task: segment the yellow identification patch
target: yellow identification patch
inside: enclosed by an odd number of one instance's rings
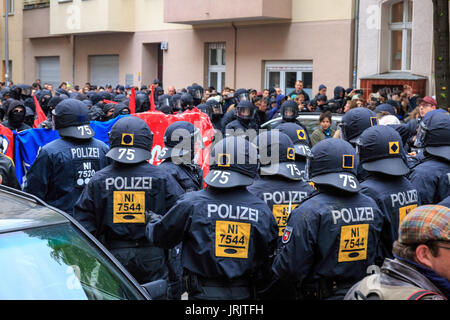
[[[226,153],[220,153],[218,156],[218,161],[217,165],[220,167],[230,167],[231,159],[231,155]]]
[[[338,262],[349,262],[361,260],[365,260],[367,257],[368,233],[369,233],[369,224],[361,224],[359,225],[350,225],[341,227],[340,242],[338,258]]]
[[[145,223],[145,191],[114,191],[113,196],[113,223]]]
[[[300,129],[298,130],[297,131],[297,135],[299,140],[306,140],[307,137],[305,131],[306,130]]]
[[[289,211],[289,204],[283,204],[279,205],[273,205],[273,214],[279,228],[279,236],[283,236],[284,231],[287,224],[287,220],[290,214],[298,205],[299,204],[291,204],[291,211]]]
[[[124,145],[129,146],[133,146],[134,140],[134,134],[124,133],[122,135],[122,139],[121,144]]]
[[[397,141],[393,141],[395,142],[389,142],[389,154],[399,154],[400,147],[399,146],[399,142]]]
[[[295,160],[295,149],[293,148],[288,148],[287,151],[287,159],[291,160]]]
[[[406,207],[400,207],[399,210],[399,225],[400,225],[402,221],[409,212],[413,210],[413,209],[417,207],[417,204],[413,204],[415,205],[404,206]]]
[[[216,236],[215,243],[215,251],[216,257],[242,258],[246,259],[248,256],[249,245],[251,228],[251,224],[247,223],[234,222],[230,221],[216,221],[216,227],[215,232]]]

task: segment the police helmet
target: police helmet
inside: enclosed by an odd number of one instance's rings
[[[180,98],[179,103],[181,110],[185,111],[185,110],[193,108],[194,102],[193,96],[187,93],[183,93]]]
[[[213,97],[207,100],[206,103],[211,109],[212,112],[211,113],[215,115],[221,115],[223,114],[223,110],[222,106],[218,100]]]
[[[90,118],[88,106],[79,100],[75,99],[64,99],[56,105],[52,112],[52,115],[54,123],[54,128],[58,131],[60,136],[65,137],[70,137],[80,139],[89,139],[94,136],[94,132],[90,125]]]
[[[367,171],[372,172],[376,172],[394,176],[401,176],[405,175],[410,171],[402,156],[402,152],[403,145],[401,137],[395,129],[388,126],[375,126],[364,131],[356,143],[357,147],[356,149],[359,154],[359,158],[363,168]]]
[[[253,118],[254,105],[249,101],[242,101],[237,104],[235,113],[236,117],[245,120],[249,120]]]
[[[341,139],[331,138],[320,141],[311,150],[311,156],[307,158],[306,170],[305,174],[308,181],[311,181],[318,185],[325,185],[334,187],[349,192],[359,192],[360,186],[357,177],[357,167],[355,150],[350,143]]]
[[[161,108],[167,107],[172,108],[173,105],[172,96],[171,96],[167,94],[163,94],[158,97],[158,107]]]
[[[297,103],[295,101],[291,100],[287,100],[281,105],[280,112],[283,119],[283,120],[292,122],[296,120],[299,112]]]
[[[173,106],[174,110],[181,110],[181,108],[180,99],[182,94],[178,93],[177,93],[175,94],[174,94],[172,98],[173,102]]]
[[[204,90],[203,89],[200,85],[194,83],[192,86],[188,87],[189,91],[189,93],[192,97],[195,105],[198,105],[202,99]]]
[[[241,186],[247,186],[252,184],[258,172],[258,157],[256,145],[241,137],[233,136],[229,136],[220,141],[215,144],[211,152],[210,161],[210,172],[205,178],[205,183],[212,187],[221,188],[227,188]]]
[[[234,96],[237,102],[237,103],[245,101],[249,101],[250,100],[248,91],[246,89],[242,88],[236,90]]]
[[[148,160],[152,158],[151,150],[153,145],[153,134],[146,122],[143,120],[134,116],[128,116],[120,119],[113,125],[109,134],[109,140],[111,148],[106,156],[118,162],[128,164],[133,164]]]
[[[438,110],[433,110],[426,114],[420,123],[414,146],[418,148],[425,148],[425,151],[432,155],[443,158],[450,161],[450,115],[444,111]]]
[[[166,130],[164,134],[164,144],[165,146],[158,159],[167,159],[171,158],[177,162],[182,162],[186,160],[185,162],[191,163],[195,153],[195,147],[203,148],[202,138],[200,130],[191,123],[186,121],[178,121],[171,124]],[[185,159],[181,159],[189,155],[191,156]]]
[[[310,155],[311,151],[310,149],[311,145],[308,137],[306,129],[296,123],[289,122],[283,123],[274,128],[279,131],[288,135],[294,144],[295,152],[299,157],[304,158]]]
[[[341,129],[341,134],[343,139],[351,143],[355,143],[358,138],[362,133],[366,129],[370,127],[378,125],[376,114],[372,111],[367,108],[363,107],[359,107],[350,110],[342,117],[342,121],[340,125]]]
[[[275,129],[274,130],[266,131],[260,134],[254,139],[253,143],[258,146],[259,158],[261,164],[260,171],[260,175],[279,175],[292,180],[302,180],[301,172],[297,167],[295,163],[295,149],[292,140],[285,134]]]

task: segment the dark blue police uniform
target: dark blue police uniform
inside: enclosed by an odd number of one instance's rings
[[[23,190],[35,195],[51,205],[71,214],[75,203],[83,190],[95,173],[108,165],[110,161],[105,156],[108,151],[106,144],[94,138],[94,132],[89,125],[88,108],[85,104],[78,100],[72,99],[65,99],[57,105],[53,111],[55,120],[55,127],[59,132],[61,138],[53,141],[41,148],[36,159],[24,179]]]
[[[300,204],[290,215],[282,240],[283,244],[275,258],[273,265],[274,281],[272,285],[283,282],[285,286],[296,285],[299,299],[341,299],[350,287],[366,275],[367,267],[380,261],[381,233],[384,217],[374,200],[358,192],[360,188],[357,180],[354,160],[355,152],[352,146],[343,140],[331,138],[321,141],[312,148],[313,157],[308,159],[307,175],[316,185],[318,190]]]
[[[211,170],[205,180],[209,187],[204,190],[184,194],[172,209],[159,222],[147,224],[147,235],[151,243],[163,248],[171,248],[182,241],[182,263],[185,275],[189,299],[230,299],[237,300],[255,298],[254,290],[263,274],[270,267],[270,257],[275,249],[278,233],[277,225],[269,208],[264,202],[248,192],[245,187],[252,183],[257,171],[257,152],[255,147],[241,137],[228,137],[215,144],[211,154]],[[237,164],[238,153],[246,156],[244,163]]]
[[[152,212],[159,215],[164,215],[172,206],[183,191],[176,181],[160,168],[149,164],[146,160],[151,158],[152,134],[146,123],[141,119],[134,117],[121,118],[112,128],[110,135],[111,149],[107,156],[114,160],[113,164],[96,173],[84,190],[74,208],[74,217],[90,232],[101,241],[140,283],[145,283],[166,277],[167,269],[165,265],[166,255],[163,249],[152,247],[145,236],[146,217]]]

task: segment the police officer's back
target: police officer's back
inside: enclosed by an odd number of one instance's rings
[[[274,283],[283,283],[289,287],[291,283],[296,283],[300,297],[304,299],[341,299],[350,286],[364,277],[368,266],[375,263],[379,251],[380,237],[383,221],[383,217],[374,200],[358,192],[360,188],[356,175],[355,160],[355,152],[350,144],[340,139],[330,138],[320,142],[312,148],[312,155],[307,166],[308,175],[318,188],[310,197],[305,200],[291,213],[282,239],[283,245],[273,264]]]
[[[419,148],[423,148],[423,158],[418,165],[413,168],[409,176],[409,179],[419,192],[422,204],[436,204],[450,195],[450,114],[431,110],[423,119],[420,123],[419,130],[415,142],[415,146]]]
[[[74,208],[74,217],[90,232],[103,243],[140,283],[149,282],[165,277],[167,271],[165,265],[165,253],[162,249],[151,247],[145,237],[145,231],[146,217],[152,212],[159,215],[164,215],[176,201],[178,197],[183,191],[175,181],[160,168],[149,164],[146,160],[151,158],[151,148],[153,144],[153,135],[147,124],[142,120],[132,115],[118,120],[111,129],[110,136],[111,149],[106,156],[114,160],[112,164],[97,172],[83,191]]]
[[[270,131],[261,133],[254,142],[258,147],[260,157],[261,165],[259,176],[252,185],[247,188],[250,192],[266,202],[271,210],[277,222],[279,229],[279,236],[282,236],[290,213],[310,194],[314,191],[314,188],[302,179],[302,174],[295,161],[295,150],[294,145],[289,137],[275,129]]]
[[[169,126],[164,133],[164,148],[159,158],[164,160],[159,167],[174,178],[185,192],[189,192],[201,190],[203,186],[203,172],[199,165],[195,163],[194,159],[196,146],[203,146],[200,130],[190,123],[185,121],[177,121]],[[181,255],[181,244],[169,251],[168,265],[168,276],[169,282],[168,299],[181,299],[182,290],[181,287],[182,280]]]
[[[54,124],[61,138],[53,141],[41,148],[36,159],[24,179],[23,190],[37,196],[49,204],[71,214],[75,203],[85,186],[97,171],[105,167],[109,163],[105,155],[109,150],[106,144],[94,138],[94,132],[89,124],[88,107],[79,100],[71,99],[65,99],[58,104],[53,111]]]
[[[384,214],[385,218],[384,230],[382,236],[386,252],[382,253],[384,257],[393,258],[392,253],[392,244],[398,237],[398,229],[401,222],[406,215],[413,209],[420,205],[420,201],[418,197],[418,191],[405,176],[409,173],[409,168],[400,151],[403,147],[402,141],[400,136],[395,129],[387,126],[375,126],[365,130],[357,142],[357,148],[362,166],[369,174],[364,181],[361,182],[361,192],[374,199],[381,210]]]
[[[255,298],[252,289],[259,274],[269,267],[269,257],[275,248],[278,232],[276,223],[270,210],[263,201],[249,193],[245,188],[252,183],[257,173],[257,154],[256,147],[243,138],[231,136],[217,142],[211,153],[211,170],[205,180],[209,187],[204,190],[185,194],[160,222],[147,225],[147,237],[156,245],[165,248],[170,248],[183,241],[182,261],[187,283],[189,299],[244,299]]]

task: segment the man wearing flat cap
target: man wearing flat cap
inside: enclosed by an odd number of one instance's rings
[[[379,273],[372,274],[356,284],[346,293],[345,300],[359,300],[363,299],[378,300],[447,300],[450,296],[450,208],[438,205],[425,205],[412,210],[403,220],[399,229],[399,238],[394,243],[393,248],[394,260],[386,259]]]

